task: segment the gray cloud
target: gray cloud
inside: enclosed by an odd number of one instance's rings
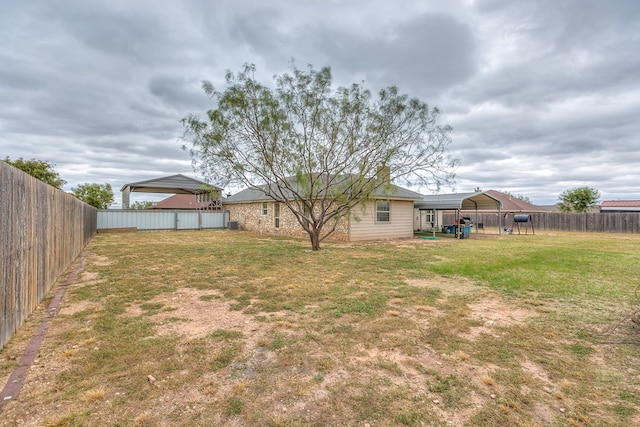
[[[639,198],[640,150],[636,139],[640,131],[640,3],[634,0],[584,0],[524,2],[501,0],[406,2],[315,2],[262,1],[108,2],[59,1],[3,2],[0,6],[0,142],[1,156],[42,158],[53,162],[70,187],[85,182],[110,182],[117,189],[125,183],[174,173],[193,174],[188,153],[180,150],[181,118],[190,113],[204,114],[212,102],[201,90],[201,80],[209,80],[222,89],[225,69],[238,70],[245,61],[258,65],[258,76],[266,82],[288,69],[291,57],[300,65],[331,66],[336,84],[345,85],[362,81],[374,91],[391,84],[444,110],[442,119],[454,126],[452,153],[462,160],[455,189],[468,192],[476,187],[500,189],[529,196],[535,201],[553,203],[561,192],[573,186],[589,185],[601,190],[604,198]]]
[[[340,71],[354,75],[362,75],[367,84],[378,88],[397,84],[401,89],[408,88],[424,96],[433,95],[467,79],[475,70],[475,49],[472,34],[468,27],[445,15],[423,15],[406,22],[394,23],[390,25],[371,25],[370,31],[363,33],[352,33],[347,29],[321,28],[315,44],[324,55],[333,59]]]

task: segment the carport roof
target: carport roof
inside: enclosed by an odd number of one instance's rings
[[[188,177],[181,174],[174,175],[126,184],[119,190],[124,193],[127,189],[131,192],[156,193],[179,194],[197,194],[209,192],[212,186],[215,190],[222,190],[221,188],[209,185],[203,181]]]
[[[473,192],[471,193],[464,193],[442,194],[424,196],[423,200],[414,202],[414,207],[418,209],[451,210],[501,210],[501,202],[487,193],[481,192]]]

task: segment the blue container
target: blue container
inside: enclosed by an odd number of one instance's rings
[[[447,234],[452,234],[456,232],[457,225],[449,225],[443,227],[443,232]]]

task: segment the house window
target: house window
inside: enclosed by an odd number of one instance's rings
[[[280,226],[280,204],[276,202],[275,204],[274,202],[274,224],[275,228],[279,228]]]
[[[268,214],[268,204],[267,202],[263,202],[262,205],[262,215],[265,216]]]
[[[428,210],[430,211],[426,211],[426,218],[425,218],[427,222],[434,222],[434,211],[432,210]]]
[[[303,213],[305,218],[309,219],[311,215],[310,214],[310,210],[308,206],[306,205],[304,205],[303,209]]]
[[[429,210],[425,212],[425,216],[424,219],[426,223],[431,225],[432,227],[435,220],[434,210]]]
[[[376,201],[376,222],[390,222],[390,201]]]

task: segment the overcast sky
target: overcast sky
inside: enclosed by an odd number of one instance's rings
[[[545,0],[285,1],[243,1],[43,0],[1,1],[0,6],[0,157],[48,160],[67,183],[65,191],[83,183],[111,183],[119,204],[122,184],[180,173],[202,179],[192,168],[189,154],[181,149],[183,128],[179,120],[190,113],[203,113],[212,105],[200,87],[204,79],[221,88],[226,70],[238,71],[244,63],[254,63],[263,82],[271,84],[273,75],[288,71],[291,57],[300,65],[331,66],[336,86],[363,81],[373,92],[390,85],[443,110],[442,121],[454,127],[451,153],[461,160],[454,189],[444,188],[442,192],[469,192],[476,188],[501,190],[529,197],[534,204],[554,204],[562,191],[580,186],[590,186],[602,192],[601,200],[640,199],[640,0]],[[136,195],[132,200],[158,200],[151,195]]]

